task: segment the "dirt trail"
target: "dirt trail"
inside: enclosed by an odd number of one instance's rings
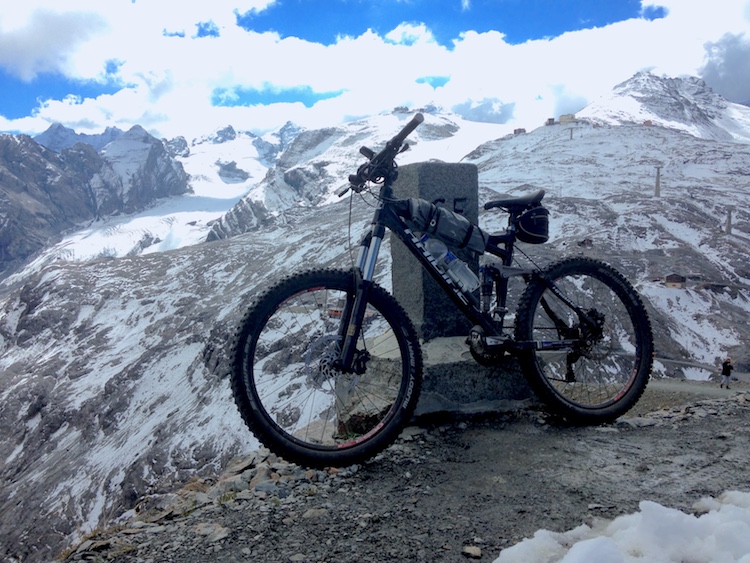
[[[649,382],[646,393],[628,415],[648,413],[663,408],[667,408],[698,400],[730,397],[737,391],[745,391],[750,390],[750,374],[739,374],[738,380],[733,383],[730,389],[721,388],[719,379],[709,382],[668,378],[660,379],[653,379]]]
[[[146,514],[120,531],[101,534],[69,559],[93,558],[103,561],[178,561],[182,563],[213,561],[323,562],[460,561],[469,556],[492,562],[502,550],[541,529],[565,531],[598,518],[611,518],[636,511],[642,499],[687,511],[703,496],[717,496],[728,489],[750,490],[750,386],[742,381],[728,391],[711,382],[652,381],[642,400],[628,417],[599,428],[573,428],[551,425],[542,411],[527,410],[490,417],[443,421],[409,427],[396,444],[365,465],[340,472],[308,473],[271,459],[249,472],[255,475],[262,470],[277,475],[277,483],[263,482],[235,495],[226,495],[197,509]],[[229,475],[213,487],[237,478]]]

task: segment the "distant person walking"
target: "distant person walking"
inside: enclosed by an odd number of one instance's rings
[[[730,389],[729,385],[731,377],[731,373],[734,368],[731,362],[731,358],[726,358],[726,360],[722,363],[721,368],[722,382],[720,387],[726,387],[726,389]]]

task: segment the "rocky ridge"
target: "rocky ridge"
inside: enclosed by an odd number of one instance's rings
[[[628,80],[616,86],[609,95],[588,105],[578,115],[599,123],[612,124],[632,123],[656,125],[687,132],[697,137],[719,141],[729,141],[750,142],[750,134],[746,127],[750,122],[750,108],[743,104],[732,103],[717,94],[699,77],[672,78],[656,76],[648,72],[639,72]],[[744,127],[736,127],[733,121],[744,123]]]
[[[33,140],[49,149],[59,153],[64,149],[69,148],[79,143],[90,145],[98,152],[109,143],[115,140],[125,132],[116,127],[107,127],[101,134],[92,134],[78,133],[72,129],[66,127],[59,123],[53,123],[47,130],[40,134],[33,137]]]
[[[314,207],[327,205],[339,199],[334,195],[336,190],[346,183],[346,179],[362,161],[362,156],[355,152],[360,146],[383,142],[386,135],[393,134],[412,113],[395,111],[392,115],[382,116],[378,119],[364,119],[339,126],[313,130],[297,130],[295,135],[257,186],[220,220],[215,223],[206,240],[213,240],[227,238],[263,227],[290,207]],[[434,141],[448,139],[460,129],[449,116],[433,115],[419,129],[414,138]],[[278,134],[282,140],[296,132],[286,125]],[[409,157],[408,152],[400,161],[404,163]]]
[[[140,127],[135,127],[125,133],[119,134],[99,152],[90,143],[78,142],[70,146],[61,146],[59,154],[23,135],[0,135],[0,201],[2,208],[0,219],[0,273],[20,264],[35,252],[45,248],[63,232],[80,226],[107,215],[133,212],[144,209],[158,198],[181,194],[189,191],[188,178],[181,165],[168,154],[163,144]]]

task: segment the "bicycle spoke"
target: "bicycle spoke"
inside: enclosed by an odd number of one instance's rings
[[[306,449],[319,448],[339,457],[346,448],[355,447],[382,431],[397,414],[403,415],[395,406],[404,398],[405,378],[409,364],[404,358],[406,340],[395,331],[404,321],[395,322],[387,316],[390,312],[371,303],[367,304],[354,359],[355,373],[345,373],[339,368],[337,362],[340,353],[342,316],[352,293],[345,289],[351,282],[351,277],[342,277],[337,272],[335,279],[342,282],[341,288],[337,289],[323,285],[298,291],[279,301],[267,314],[255,337],[248,365],[254,400],[279,439]]]
[[[621,275],[602,263],[581,258],[561,262],[550,268],[549,278],[554,286],[544,281],[530,287],[523,296],[517,338],[530,340],[521,358],[531,382],[540,394],[552,407],[581,420],[605,420],[625,411],[636,401],[645,387],[650,369],[650,357],[645,357],[646,350],[650,354],[652,343],[648,319],[637,295]]]

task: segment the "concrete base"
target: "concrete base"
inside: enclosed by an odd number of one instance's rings
[[[515,360],[510,356],[498,366],[490,367],[481,366],[473,359],[463,336],[438,338],[422,344],[424,363],[424,378],[422,391],[415,413],[415,417],[440,413],[474,414],[507,411],[538,400],[528,386]]]

